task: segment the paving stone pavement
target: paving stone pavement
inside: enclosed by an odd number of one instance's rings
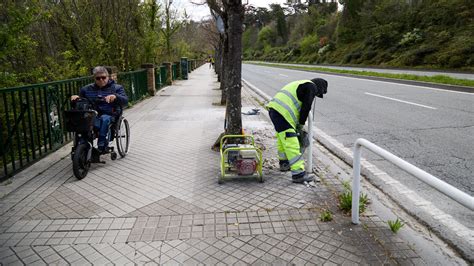
[[[258,144],[265,148],[265,183],[243,178],[217,184],[219,169],[219,154],[209,149],[223,128],[224,107],[213,104],[220,100],[220,92],[214,74],[205,66],[191,73],[188,81],[179,81],[126,111],[125,115],[131,122],[131,150],[127,157],[101,165],[93,165],[85,179],[79,181],[73,177],[70,158],[66,156],[17,189],[0,199],[0,265],[45,264],[145,264],[149,265],[200,264],[312,265],[395,264],[426,264],[415,250],[391,232],[387,225],[375,215],[362,216],[362,225],[352,226],[349,217],[338,210],[336,197],[342,186],[337,177],[329,173],[322,174],[323,180],[314,187],[291,183],[290,176],[276,172],[270,158],[274,158],[275,151],[272,126],[261,116],[243,116],[245,131],[255,135]],[[243,90],[243,111],[258,105],[252,92]],[[334,215],[333,221],[323,223],[319,218],[323,210],[331,210]]]

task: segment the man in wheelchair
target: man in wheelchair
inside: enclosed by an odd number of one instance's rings
[[[87,85],[81,88],[79,95],[72,95],[70,99],[74,102],[81,98],[86,98],[90,100],[102,99],[95,104],[95,108],[98,114],[94,122],[94,128],[98,130],[98,148],[100,153],[103,154],[108,152],[109,134],[109,127],[110,125],[120,113],[117,113],[117,107],[120,108],[128,104],[128,98],[122,85],[117,84],[114,80],[110,79],[108,70],[102,66],[96,66],[92,71],[95,82]]]

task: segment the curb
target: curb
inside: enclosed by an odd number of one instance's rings
[[[404,185],[376,167],[376,166],[361,158],[361,174],[373,185],[379,189],[400,206],[405,211],[427,226],[436,233],[439,237],[445,241],[458,251],[462,257],[471,262],[474,261],[474,232],[458,222],[451,216],[440,210],[430,202],[425,200]],[[325,133],[319,128],[315,127],[314,138],[322,145],[350,166],[352,166],[353,162],[352,151],[330,136]],[[242,79],[243,83],[266,101],[270,101],[271,97],[247,81]]]

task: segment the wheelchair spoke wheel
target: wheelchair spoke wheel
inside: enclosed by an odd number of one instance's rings
[[[127,155],[129,150],[130,136],[130,132],[129,125],[128,121],[124,118],[121,118],[119,122],[117,131],[116,132],[116,140],[117,150],[119,154],[122,158],[126,156]]]
[[[87,174],[91,164],[90,159],[89,161],[87,157],[89,149],[89,145],[87,144],[81,144],[76,147],[73,157],[73,171],[75,176],[80,180],[84,178]]]

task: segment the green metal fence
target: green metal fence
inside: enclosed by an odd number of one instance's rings
[[[160,73],[162,82],[162,86],[166,85],[170,85],[168,81],[167,83],[167,71],[168,73],[166,66],[162,65],[161,67],[160,65]]]
[[[162,81],[162,77],[161,75],[159,65],[157,68],[156,66],[154,70],[155,74],[155,88],[157,91],[160,90],[163,85],[164,85]]]
[[[89,76],[81,78],[17,87],[0,89],[0,165],[2,169],[0,173],[0,180],[3,180],[60,147],[72,139],[72,134],[63,131],[62,120],[63,110],[70,109],[69,99],[71,95],[78,94],[81,87],[93,81]],[[118,74],[118,83],[123,85],[131,103],[139,100],[148,95],[146,69],[137,71]]]
[[[172,65],[172,80],[176,80],[177,78],[177,66],[174,62]]]
[[[147,82],[147,70],[138,70],[131,72],[124,72],[118,73],[117,78],[119,84],[123,85],[128,97],[129,97],[129,103],[133,103],[141,100],[148,95]]]

